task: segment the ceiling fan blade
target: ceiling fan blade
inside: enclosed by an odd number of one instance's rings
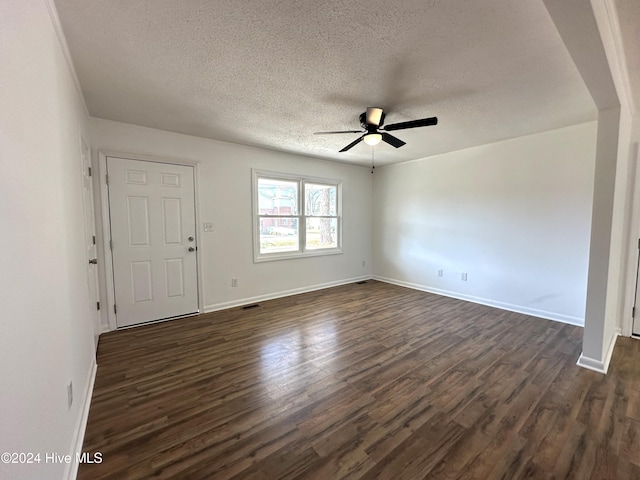
[[[315,135],[319,135],[336,134],[359,133],[363,133],[363,131],[361,130],[346,130],[344,131],[332,131],[316,132],[312,133]]]
[[[380,126],[382,118],[383,111],[381,108],[373,107],[367,107],[366,114],[366,123],[370,125]]]
[[[345,147],[338,152],[344,152],[350,149],[362,141],[364,137],[364,135],[363,135],[356,140]]]
[[[383,130],[390,131],[428,126],[437,125],[438,121],[437,117],[431,117],[422,119],[403,122],[387,125]]]
[[[382,132],[382,140],[387,143],[397,148],[401,147],[407,143],[394,136],[385,132]]]

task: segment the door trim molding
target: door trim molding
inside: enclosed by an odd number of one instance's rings
[[[99,167],[100,203],[102,218],[104,254],[104,267],[106,283],[107,299],[106,309],[108,318],[109,332],[118,329],[116,322],[116,315],[113,309],[115,298],[113,263],[112,251],[109,247],[111,227],[109,207],[108,189],[106,181],[107,163],[107,157],[113,157],[125,159],[194,167],[194,200],[196,229],[198,242],[198,254],[196,259],[197,271],[196,275],[198,296],[198,306],[199,312],[204,312],[204,295],[203,288],[204,284],[203,269],[203,250],[201,246],[203,235],[200,218],[199,183],[199,162],[195,161],[142,154],[127,153],[109,150],[98,150]]]
[[[629,217],[629,229],[627,233],[626,254],[626,277],[625,282],[626,288],[623,297],[624,301],[621,307],[622,319],[621,318],[622,335],[628,337],[633,336],[634,322],[639,321],[632,318],[632,309],[636,302],[637,289],[638,273],[638,264],[640,252],[638,245],[640,237],[640,187],[640,142],[633,142],[630,150],[629,169],[628,194],[630,208]],[[636,305],[637,311],[640,305]]]

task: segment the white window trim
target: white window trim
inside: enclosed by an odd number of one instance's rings
[[[289,174],[278,172],[252,169],[252,212],[253,234],[254,263],[289,259],[342,254],[342,182],[338,180],[320,177]],[[298,237],[299,243],[297,251],[266,253],[260,253],[259,203],[258,178],[267,178],[277,180],[298,182],[298,215],[292,216],[282,215],[281,217],[298,218]],[[337,199],[337,217],[329,217],[337,219],[337,227],[336,238],[338,247],[334,248],[312,249],[305,249],[306,241],[306,218],[319,218],[319,216],[306,216],[304,210],[304,199],[305,195],[304,188],[305,183],[335,186]]]

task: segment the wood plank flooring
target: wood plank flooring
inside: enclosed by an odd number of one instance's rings
[[[101,335],[97,376],[83,451],[103,453],[102,464],[81,464],[78,479],[85,479],[366,479],[640,479],[640,341],[619,337],[608,376],[576,367],[583,333],[580,328],[373,281],[368,281],[265,302],[250,310],[239,308]]]

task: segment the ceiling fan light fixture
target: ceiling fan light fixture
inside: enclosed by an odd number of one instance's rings
[[[363,138],[364,142],[368,145],[370,146],[374,146],[380,143],[382,136],[380,133],[373,133],[369,134],[366,134]]]
[[[407,143],[387,132],[391,131],[409,129],[420,127],[424,127],[438,124],[438,117],[433,117],[414,120],[386,125],[382,130],[382,125],[385,118],[385,114],[381,108],[373,107],[368,107],[366,112],[361,113],[359,117],[362,130],[349,130],[322,132],[316,132],[313,134],[330,134],[363,133],[358,138],[339,151],[341,153],[349,150],[363,141],[370,146],[374,146],[383,141],[397,149],[403,146]]]

